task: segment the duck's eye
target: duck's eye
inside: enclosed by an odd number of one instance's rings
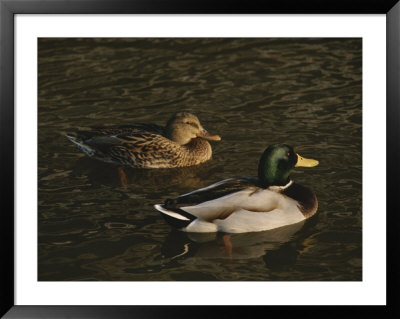
[[[184,123],[192,126],[194,126],[192,127],[198,128],[198,125],[196,123],[192,122],[186,122]]]

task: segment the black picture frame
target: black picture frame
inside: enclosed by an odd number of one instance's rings
[[[139,0],[129,1],[125,0],[50,0],[46,1],[32,0],[0,0],[0,68],[0,179],[2,187],[0,192],[1,250],[0,301],[1,305],[0,314],[6,318],[154,318],[193,316],[194,317],[237,315],[241,316],[254,315],[254,311],[270,317],[292,315],[309,317],[320,312],[330,316],[349,316],[371,315],[375,317],[386,318],[399,317],[398,293],[399,275],[396,246],[399,242],[398,217],[399,206],[396,200],[398,189],[395,183],[399,178],[398,168],[399,158],[399,142],[400,68],[400,3],[396,0],[387,1],[379,0],[317,0],[229,1]],[[385,14],[387,23],[387,67],[386,144],[387,148],[386,159],[387,195],[386,211],[387,223],[387,306],[312,306],[271,306],[83,306],[41,306],[15,305],[14,298],[14,145],[14,18],[16,14],[123,14],[139,14],[151,13],[156,14],[290,14]]]

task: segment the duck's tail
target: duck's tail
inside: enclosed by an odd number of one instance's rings
[[[161,204],[157,204],[153,206],[159,211],[160,211],[167,223],[174,227],[178,229],[181,229],[187,227],[190,223],[196,219],[197,219],[197,217],[179,208],[169,208],[171,207],[166,208],[165,205]]]
[[[89,156],[93,156],[95,154],[95,150],[86,144],[85,144],[83,140],[76,136],[74,136],[71,134],[66,134],[66,137],[72,142],[78,146],[83,152]]]

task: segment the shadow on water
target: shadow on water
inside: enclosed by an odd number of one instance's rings
[[[235,259],[248,259],[261,257],[271,251],[278,250],[283,244],[292,240],[294,235],[304,226],[304,222],[300,222],[295,224],[267,231],[236,234],[204,233],[189,233],[173,230],[167,237],[162,248],[162,253],[164,257],[173,259],[178,258],[199,258],[218,259],[222,258]],[[231,253],[226,246],[225,238],[229,237],[232,248]]]
[[[214,174],[218,170],[207,162],[197,166],[176,168],[160,169],[139,169],[107,163],[86,157],[81,157],[76,162],[72,170],[72,174],[76,176],[86,176],[90,184],[94,186],[106,185],[113,187],[119,187],[131,189],[138,188],[148,189],[154,192],[169,190],[174,187],[181,189],[193,189],[206,186],[204,176],[208,176]]]
[[[315,216],[305,221],[271,230],[267,231],[236,234],[206,233],[188,233],[176,230],[172,230],[165,239],[160,252],[168,263],[173,263],[178,260],[182,263],[182,260],[213,260],[216,262],[223,260],[240,262],[240,260],[260,259],[264,262],[265,268],[269,271],[277,272],[286,271],[296,264],[298,257],[305,248],[306,238],[315,233],[314,227],[318,221],[318,213]],[[226,245],[226,237],[229,236],[229,240],[232,247],[230,250]]]

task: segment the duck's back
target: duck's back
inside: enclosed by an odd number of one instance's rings
[[[85,141],[94,137],[101,136],[129,135],[130,134],[151,134],[164,135],[165,131],[165,128],[159,125],[154,124],[136,123],[134,124],[129,124],[117,126],[99,127],[94,127],[72,133],[69,133],[66,135],[75,137],[83,141]]]

